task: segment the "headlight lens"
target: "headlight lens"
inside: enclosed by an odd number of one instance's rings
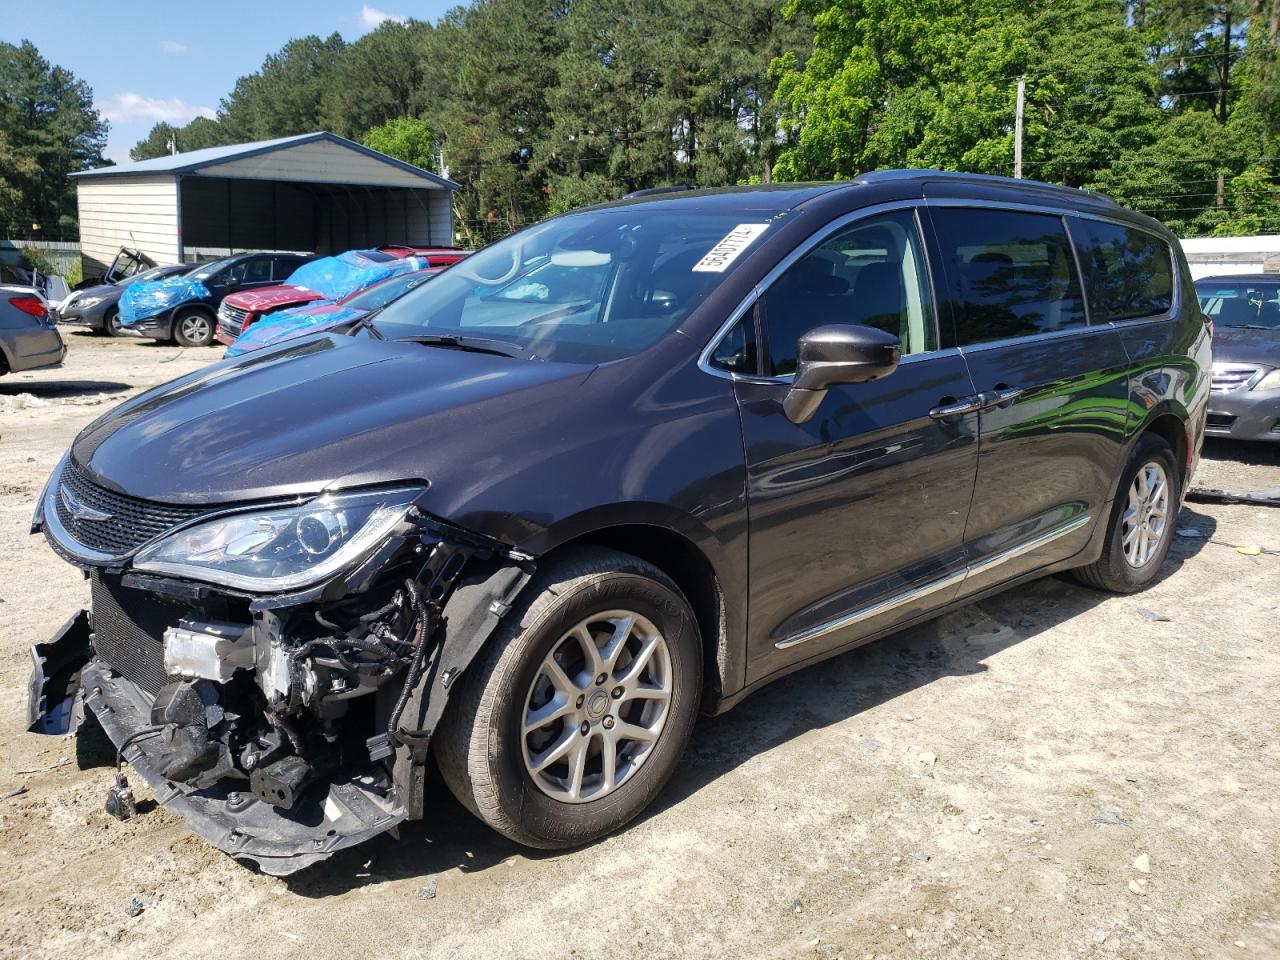
[[[224,516],[180,531],[140,551],[132,566],[138,570],[183,576],[253,592],[299,589],[320,581],[362,558],[402,521],[423,488],[405,487],[347,494],[326,495],[300,505]]]
[[[1259,391],[1274,390],[1280,390],[1280,368],[1276,368],[1268,373],[1251,389]]]
[[[73,303],[76,308],[81,309],[86,309],[94,306],[101,302],[104,298],[100,296],[91,296],[89,297],[82,297],[75,299]]]

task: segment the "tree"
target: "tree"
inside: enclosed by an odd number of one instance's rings
[[[427,170],[435,170],[435,140],[426,122],[417,118],[403,117],[388,121],[372,129],[365,135],[364,144],[370,148]]]
[[[93,106],[92,90],[65,68],[50,65],[28,40],[16,45],[0,42],[0,133],[11,158],[7,163],[0,156],[0,195],[18,196],[11,204],[5,233],[29,234],[35,224],[43,236],[74,233],[76,226],[76,190],[68,174],[104,165],[103,151],[108,127]]]
[[[326,116],[324,105],[326,94],[339,84],[338,66],[347,46],[341,36],[335,33],[325,39],[312,35],[290,41],[277,53],[269,55],[258,72],[238,79],[231,94],[220,103],[219,122],[237,142],[269,139],[322,130]]]
[[[333,83],[327,88],[323,101],[323,113],[326,128],[343,136],[359,139],[369,130],[396,118],[414,117],[421,113],[430,95],[418,51],[434,28],[418,20],[404,23],[388,20],[343,50],[336,66]]]

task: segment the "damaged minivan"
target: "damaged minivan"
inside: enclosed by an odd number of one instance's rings
[[[56,468],[39,502],[32,529],[86,575],[89,606],[33,652],[31,727],[55,734],[94,721],[156,796],[213,845],[272,874],[287,874],[433,810],[423,783],[429,762],[473,814],[519,843],[550,849],[592,842],[642,812],[674,772],[700,712],[719,713],[781,675],[1028,579],[1070,568],[1093,587],[1132,593],[1156,579],[1202,439],[1210,369],[1209,337],[1179,245],[1163,226],[1095,194],[1022,181],[918,171],[867,175],[849,183],[650,193],[556,217],[495,243],[381,309],[343,326],[215,364],[130,399],[83,430]],[[117,817],[135,812],[129,780],[119,775],[106,801]]]

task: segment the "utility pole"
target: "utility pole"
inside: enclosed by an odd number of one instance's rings
[[[1025,77],[1018,79],[1016,102],[1015,131],[1014,160],[1014,178],[1022,179],[1023,135],[1023,126],[1025,95]]]

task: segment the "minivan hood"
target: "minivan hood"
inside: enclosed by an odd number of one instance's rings
[[[1215,362],[1280,366],[1280,327],[1266,330],[1236,327],[1216,326],[1212,343],[1213,358]]]
[[[361,485],[415,480],[456,485],[476,482],[471,473],[480,468],[470,456],[450,459],[450,446],[473,449],[476,435],[509,434],[545,421],[550,400],[574,388],[590,375],[590,366],[531,361],[359,336],[327,335],[309,337],[214,365],[138,396],[89,425],[72,444],[72,458],[103,485],[136,497],[168,503],[226,504]]]

